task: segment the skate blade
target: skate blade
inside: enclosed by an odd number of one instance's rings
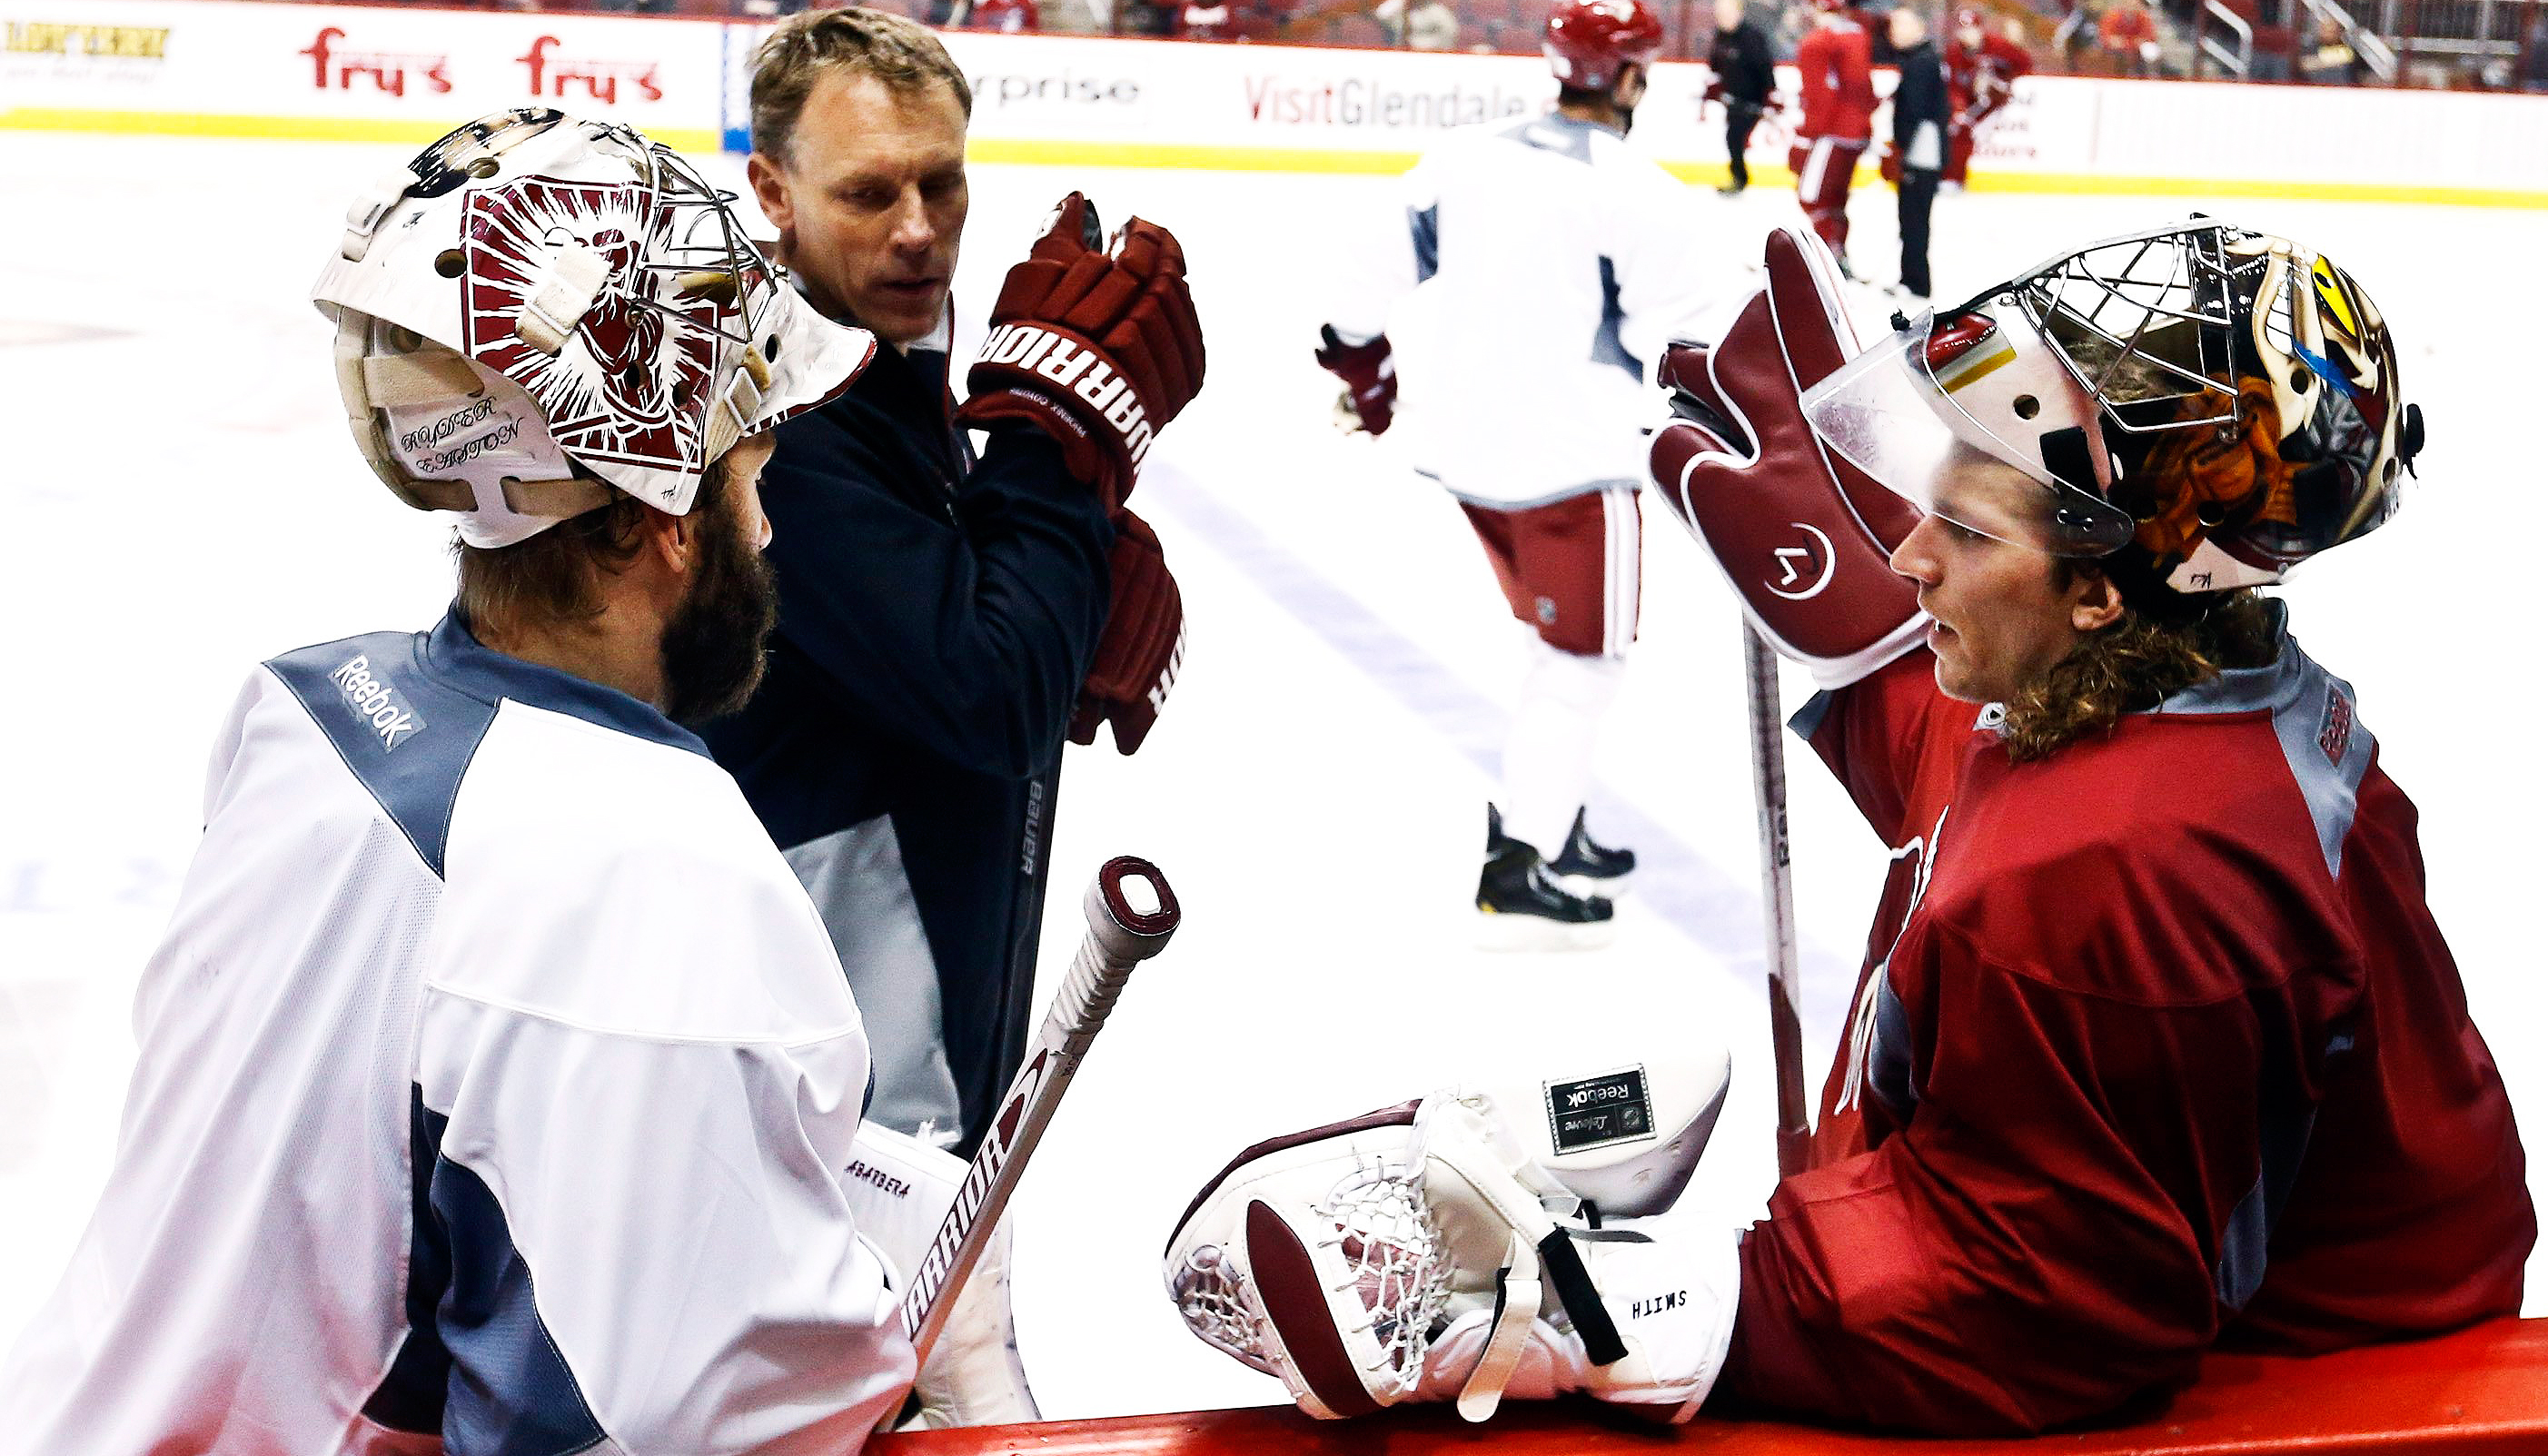
[[[1609,946],[1615,937],[1614,921],[1564,923],[1531,914],[1480,912],[1476,945],[1482,950],[1493,952],[1540,952],[1593,950]]]

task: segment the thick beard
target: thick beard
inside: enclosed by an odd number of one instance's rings
[[[722,493],[703,514],[698,569],[692,587],[666,625],[660,649],[669,718],[689,728],[740,709],[751,697],[763,676],[766,646],[778,614],[774,574],[759,552],[745,542],[741,525]]]

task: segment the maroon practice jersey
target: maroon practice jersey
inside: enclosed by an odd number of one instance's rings
[[[2273,667],[2228,673],[2033,764],[2012,764],[1988,715],[1940,693],[1925,650],[1808,705],[1796,723],[1895,854],[1854,1012],[1826,1087],[1808,1170],[1783,1181],[1746,1240],[1737,1336],[1720,1393],[1849,1422],[1962,1434],[2030,1430],[2104,1412],[2138,1393],[2183,1382],[2213,1343],[2307,1352],[2434,1331],[2516,1311],[2535,1225],[2510,1106],[2425,898],[2414,808],[2383,772],[2351,692],[2285,638]]]
[[[1870,62],[1871,43],[1866,29],[1854,21],[1811,29],[1798,43],[1795,59],[1800,79],[1800,118],[1796,135],[1805,139],[1828,136],[1865,140],[1872,136],[1871,118],[1879,103],[1872,89]]]

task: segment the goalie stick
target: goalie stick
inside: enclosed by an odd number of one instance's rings
[[[920,1363],[924,1364],[953,1308],[954,1297],[979,1259],[1035,1146],[1097,1032],[1104,1024],[1135,965],[1162,950],[1180,921],[1180,908],[1163,874],[1146,860],[1119,856],[1102,865],[1084,900],[1089,930],[1022,1066],[990,1119],[956,1200],[900,1302],[901,1317]],[[1156,908],[1139,910],[1125,889],[1129,879],[1145,881]]]
[[[1810,1134],[1802,1060],[1799,983],[1776,660],[1764,637],[1747,623],[1743,629],[1763,891],[1765,941],[1775,1094],[1777,1169],[1781,1178],[1802,1171]]]

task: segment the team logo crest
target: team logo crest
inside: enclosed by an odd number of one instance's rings
[[[582,460],[684,471],[697,459],[724,305],[711,298],[678,296],[666,272],[644,265],[648,256],[662,256],[672,243],[673,212],[651,188],[529,177],[471,193],[465,209],[466,272],[461,276],[466,353],[516,383],[537,403],[558,445]],[[517,334],[515,322],[541,286],[559,249],[587,247],[607,265],[604,280],[563,346],[553,355]]]

